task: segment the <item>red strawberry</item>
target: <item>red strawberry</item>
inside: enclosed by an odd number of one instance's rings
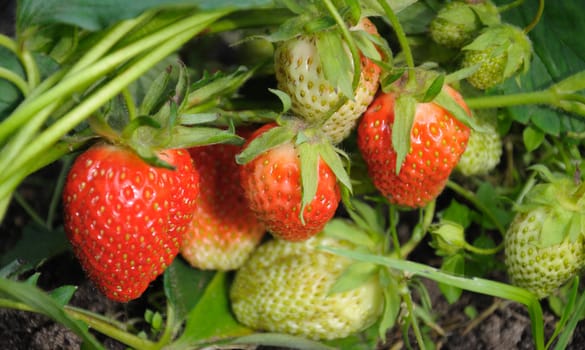
[[[327,164],[320,157],[318,164],[318,182],[316,194],[304,209],[303,214],[304,224],[300,218],[300,214],[303,190],[301,184],[301,179],[299,153],[295,144],[291,141],[270,149],[240,167],[240,177],[242,186],[251,209],[273,235],[279,238],[290,241],[304,241],[319,232],[334,215],[340,200],[340,192],[336,176]],[[268,130],[276,126],[276,124],[267,124],[252,135],[245,146],[249,145],[252,140]]]
[[[321,128],[334,144],[341,142],[353,129],[358,119],[366,109],[373,99],[378,89],[380,74],[380,68],[371,60],[365,56],[361,55],[361,71],[359,83],[354,95],[349,97],[347,101],[325,121],[329,114],[331,109],[341,101],[343,94],[339,88],[331,84],[326,78],[317,45],[318,34],[309,34],[295,37],[280,44],[275,51],[275,70],[278,88],[291,96],[293,112],[307,121],[314,123],[324,123]],[[363,18],[351,31],[362,30],[370,34],[378,35],[377,29],[369,19]],[[349,56],[349,49],[345,52]]]
[[[394,110],[396,93],[390,92],[378,96],[365,113],[358,127],[358,146],[367,165],[369,174],[378,190],[394,204],[409,207],[422,207],[438,196],[443,189],[450,174],[466,147],[470,132],[468,127],[443,108],[434,102],[424,103],[417,103],[415,117],[410,136],[410,148],[398,175],[395,170],[397,155],[392,142],[392,130],[395,118]],[[470,114],[460,94],[446,85],[444,88],[452,98]]]
[[[159,157],[176,168],[175,170],[152,166],[146,163],[130,149],[107,144],[98,144],[80,155],[75,161],[68,175],[63,194],[66,232],[76,255],[89,277],[106,296],[115,301],[125,302],[139,297],[153,280],[165,270],[179,252],[179,245],[192,216],[199,190],[199,176],[187,151],[183,149],[176,149],[159,152]]]
[[[259,243],[265,231],[264,227],[256,218],[247,203],[239,179],[239,167],[235,160],[235,156],[242,148],[238,146],[222,144],[193,148],[189,150],[199,173],[201,190],[190,227],[181,248],[181,254],[192,266],[202,269],[229,270],[236,269],[240,267]]]

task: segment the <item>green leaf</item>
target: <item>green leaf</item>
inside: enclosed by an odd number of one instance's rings
[[[244,336],[253,332],[253,331],[239,324],[232,314],[230,308],[228,294],[229,285],[226,272],[217,272],[211,281],[207,286],[204,293],[195,307],[188,314],[184,332],[177,341],[178,343],[195,344],[204,340]]]
[[[388,271],[382,271],[380,273],[380,280],[383,287],[384,303],[384,307],[382,315],[380,319],[378,335],[381,339],[386,339],[386,335],[388,330],[394,327],[398,318],[399,313],[401,309],[401,297],[399,293],[400,288],[396,280],[390,275]]]
[[[352,290],[363,285],[373,278],[378,274],[379,267],[377,265],[365,262],[358,262],[350,265],[342,273],[331,287],[328,293],[330,294],[340,293]]]
[[[371,247],[375,246],[375,242],[368,234],[353,223],[347,220],[339,218],[334,218],[327,223],[323,230],[325,236],[338,239],[347,241],[352,243],[358,246]]]
[[[455,200],[451,200],[449,205],[442,213],[442,220],[450,221],[458,223],[465,228],[469,227],[472,221],[470,214],[471,214],[471,209]]]
[[[392,131],[392,146],[397,154],[396,159],[396,174],[399,174],[402,165],[409,151],[412,126],[414,123],[416,112],[417,101],[412,95],[404,94],[397,97],[394,109],[395,116]]]
[[[93,349],[105,349],[89,332],[87,326],[82,322],[69,317],[59,302],[35,286],[0,278],[0,292],[9,296],[13,299],[21,302],[27,305],[37,312],[41,313],[66,326],[79,336],[85,343],[88,348]]]
[[[5,79],[0,79],[0,121],[2,121],[12,110],[17,104],[22,97],[19,89]],[[10,51],[4,47],[0,47],[0,66],[15,73],[24,79],[25,77],[24,72],[17,57]]]
[[[63,306],[69,303],[69,302],[73,296],[77,289],[77,286],[67,285],[56,288],[48,293],[59,305]]]
[[[337,31],[325,31],[317,34],[316,44],[325,77],[331,85],[349,99],[353,99],[354,94],[352,85],[353,69],[351,58],[343,41]]]
[[[270,333],[259,333],[237,338],[232,341],[233,344],[260,345],[283,348],[281,347],[303,350],[337,350],[337,348],[331,347],[321,343],[303,338],[286,334]]]
[[[456,254],[446,258],[441,266],[441,270],[452,274],[459,275],[463,275],[465,270],[465,260],[463,254]],[[443,283],[439,283],[438,286],[448,302],[451,304],[457,301],[460,297],[462,293],[462,289],[455,286]]]
[[[341,160],[339,152],[338,153],[332,144],[328,143],[324,143],[322,144],[318,144],[317,147],[319,154],[321,158],[329,167],[336,177],[338,182],[351,192],[352,188],[351,180]]]
[[[198,8],[202,10],[211,10],[225,8],[244,9],[263,6],[272,5],[274,0],[201,0],[194,2],[190,0],[147,0],[127,2],[121,2],[117,0],[69,0],[65,2],[61,0],[21,0],[17,9],[17,28],[20,33],[28,27],[59,23],[64,23],[78,26],[82,28],[94,31],[103,29],[121,20],[135,17],[144,12],[151,9],[170,8]]]
[[[18,259],[34,266],[38,264],[43,260],[61,253],[69,249],[69,244],[64,231],[62,227],[54,230],[50,230],[35,223],[30,223],[25,226],[23,230],[21,239],[9,250],[5,254],[0,256],[0,266],[4,266],[13,261]],[[43,241],[43,245],[38,243]]]
[[[170,266],[166,270],[163,277],[165,295],[169,304],[174,309],[174,317],[173,324],[178,326],[185,319],[188,314],[200,300],[204,293],[207,286],[215,275],[215,271],[204,271],[192,268],[182,258],[176,258]]]
[[[296,134],[291,129],[284,127],[273,127],[252,140],[240,154],[236,155],[236,162],[241,165],[249,162],[261,154],[271,149],[292,141]]]
[[[529,126],[524,129],[522,134],[524,146],[525,146],[527,151],[531,152],[537,149],[541,145],[545,138],[545,134],[541,130],[534,127]]]
[[[316,196],[319,179],[319,154],[316,148],[312,145],[306,142],[305,142],[297,146],[297,150],[299,155],[300,161],[301,185],[302,189],[301,208],[299,214],[301,222],[304,226],[305,223],[304,218],[304,213],[306,206],[310,204]]]

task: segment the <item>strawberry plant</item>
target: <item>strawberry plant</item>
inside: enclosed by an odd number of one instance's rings
[[[440,348],[578,348],[584,333],[585,293],[580,282],[583,264],[583,144],[585,129],[585,46],[576,34],[585,31],[581,2],[523,1],[309,0],[173,1],[15,0],[0,28],[0,324],[1,348],[36,348],[41,338],[51,348],[218,349],[251,348],[337,349]],[[39,318],[70,337],[32,334],[34,326],[19,327],[14,318],[32,324]],[[514,336],[500,336],[489,323],[504,318],[503,332],[520,329]]]

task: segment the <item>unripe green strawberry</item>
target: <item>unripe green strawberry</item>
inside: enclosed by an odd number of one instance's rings
[[[496,126],[489,117],[484,117],[478,114],[475,119],[476,125],[482,128],[477,130],[471,130],[467,146],[458,163],[456,169],[465,176],[482,175],[487,173],[494,169],[500,161],[502,153],[502,141],[500,136],[496,129]]]
[[[278,45],[275,54],[275,73],[279,89],[290,95],[292,102],[292,110],[297,115],[308,121],[317,123],[321,122],[327,117],[330,110],[338,104],[343,97],[343,93],[336,87],[331,85],[325,76],[324,70],[317,47],[317,37],[313,35],[302,35],[286,41]],[[367,108],[377,92],[380,74],[380,68],[368,58],[362,55],[360,80],[354,95],[347,100],[323,125],[322,129],[334,145],[341,142],[351,131],[355,127],[357,120]],[[376,27],[365,17],[353,30],[363,30],[371,34],[378,35]],[[346,55],[350,55],[349,50]]]
[[[467,46],[463,47],[464,53],[463,59],[461,63],[462,67],[472,67],[477,65],[478,69],[467,78],[467,81],[476,88],[483,90],[490,88],[501,83],[521,70],[527,71],[531,58],[532,48],[530,40],[523,30],[509,24],[503,24],[496,26],[487,28],[483,33]]]
[[[533,292],[538,298],[543,298],[548,296],[582,270],[585,264],[585,243],[580,223],[583,222],[582,203],[571,197],[575,187],[571,179],[567,178],[550,184],[539,185],[534,188],[528,196],[528,201],[516,216],[505,235],[505,261],[509,277],[512,283]]]
[[[470,4],[459,1],[454,1],[447,4],[439,10],[435,18],[431,21],[429,29],[431,37],[435,42],[446,47],[459,48],[466,44],[474,38],[484,25],[493,25],[499,23],[500,19],[499,14],[495,5],[491,1],[487,1],[476,4]]]
[[[346,258],[318,250],[317,246],[328,246],[352,248],[350,243],[325,237],[321,234],[299,243],[280,240],[272,240],[257,249],[236,275],[230,293],[232,308],[238,320],[243,324],[255,329],[297,335],[312,339],[333,339],[345,337],[366,328],[375,322],[381,313],[383,305],[382,290],[377,279],[373,278],[357,288],[343,292],[329,294],[330,289],[341,274],[353,261]]]

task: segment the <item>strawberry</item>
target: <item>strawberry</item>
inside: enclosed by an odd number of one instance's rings
[[[437,43],[444,46],[454,48],[460,48],[475,37],[483,26],[492,25],[499,23],[500,19],[497,7],[490,1],[483,1],[477,4],[473,3],[471,4],[460,1],[452,1],[441,8],[430,24],[429,31],[431,38]]]
[[[483,116],[480,114],[476,114],[476,125],[480,128],[477,130],[471,130],[467,146],[458,163],[456,169],[465,176],[482,175],[486,174],[495,168],[500,161],[502,153],[502,140],[496,128],[496,126],[488,116]]]
[[[576,191],[573,179],[567,177],[553,180],[552,182],[537,185],[527,194],[525,203],[516,210],[518,211],[505,236],[504,244],[505,252],[505,262],[510,280],[514,284],[527,289],[532,292],[539,298],[547,297],[573,277],[583,270],[585,263],[585,242],[581,224],[583,220],[583,204],[579,195],[583,190],[579,187]]]
[[[292,111],[297,115],[312,123],[322,123],[322,129],[329,137],[333,144],[337,144],[347,137],[356,124],[357,120],[366,109],[373,99],[377,91],[380,77],[380,69],[372,60],[361,54],[361,71],[359,83],[353,96],[349,96],[347,101],[341,106],[326,120],[332,109],[339,104],[344,95],[338,87],[331,84],[326,78],[323,65],[318,50],[317,42],[319,38],[318,34],[307,34],[292,38],[279,44],[275,52],[275,71],[279,89],[289,94],[292,100]],[[357,26],[353,27],[352,31],[363,30],[374,35],[378,35],[376,28],[369,19],[363,18]],[[350,56],[349,51],[346,47],[346,54]]]
[[[183,149],[164,150],[158,153],[159,158],[174,166],[176,170],[151,166],[128,148],[102,143],[94,146],[77,157],[70,170],[63,191],[64,213],[64,227],[75,254],[89,277],[108,298],[123,303],[139,297],[153,280],[165,270],[179,252],[179,245],[191,219],[199,189],[199,176],[187,151]]]
[[[371,278],[355,288],[330,294],[332,287],[344,271],[352,264],[352,260],[333,254],[318,250],[317,246],[329,246],[341,248],[353,248],[351,243],[319,235],[302,242],[291,242],[280,240],[272,240],[260,246],[237,273],[230,291],[230,298],[233,311],[238,320],[243,324],[254,329],[292,334],[314,339],[330,339],[341,338],[364,329],[374,323],[382,312],[383,304],[382,290],[377,277]]]
[[[259,219],[273,235],[279,238],[292,241],[299,241],[307,239],[322,230],[324,226],[334,215],[340,200],[340,191],[335,174],[322,158],[318,159],[316,176],[317,186],[316,192],[304,208],[301,219],[301,212],[303,193],[303,188],[301,184],[301,167],[299,146],[292,141],[287,141],[265,151],[240,167],[240,180],[247,200],[251,209]],[[244,152],[254,139],[276,126],[272,122],[255,131],[244,147]]]
[[[410,130],[410,148],[397,175],[396,171],[397,153],[393,146],[392,131],[395,119],[406,116],[395,116],[394,107],[398,94],[394,92],[379,94],[365,113],[358,127],[358,147],[368,168],[368,172],[376,188],[394,204],[411,208],[422,207],[438,196],[443,189],[451,172],[457,163],[466,146],[470,129],[435,102],[417,103],[413,124]],[[444,86],[445,91],[461,106],[470,113],[460,94],[448,86]]]
[[[527,35],[522,29],[509,24],[503,24],[487,28],[468,45],[463,48],[464,53],[461,65],[463,67],[470,67],[477,66],[477,70],[467,77],[467,81],[473,86],[479,89],[484,90],[492,87],[501,83],[508,78],[516,74],[521,70],[525,71],[528,69],[531,57],[532,47],[530,40]]]
[[[265,231],[264,227],[256,218],[249,208],[239,181],[239,167],[235,161],[235,155],[240,151],[241,147],[233,145],[220,144],[193,148],[189,150],[200,176],[200,184],[201,190],[191,224],[181,248],[181,254],[192,266],[202,269],[230,270],[239,268],[257,246]]]

